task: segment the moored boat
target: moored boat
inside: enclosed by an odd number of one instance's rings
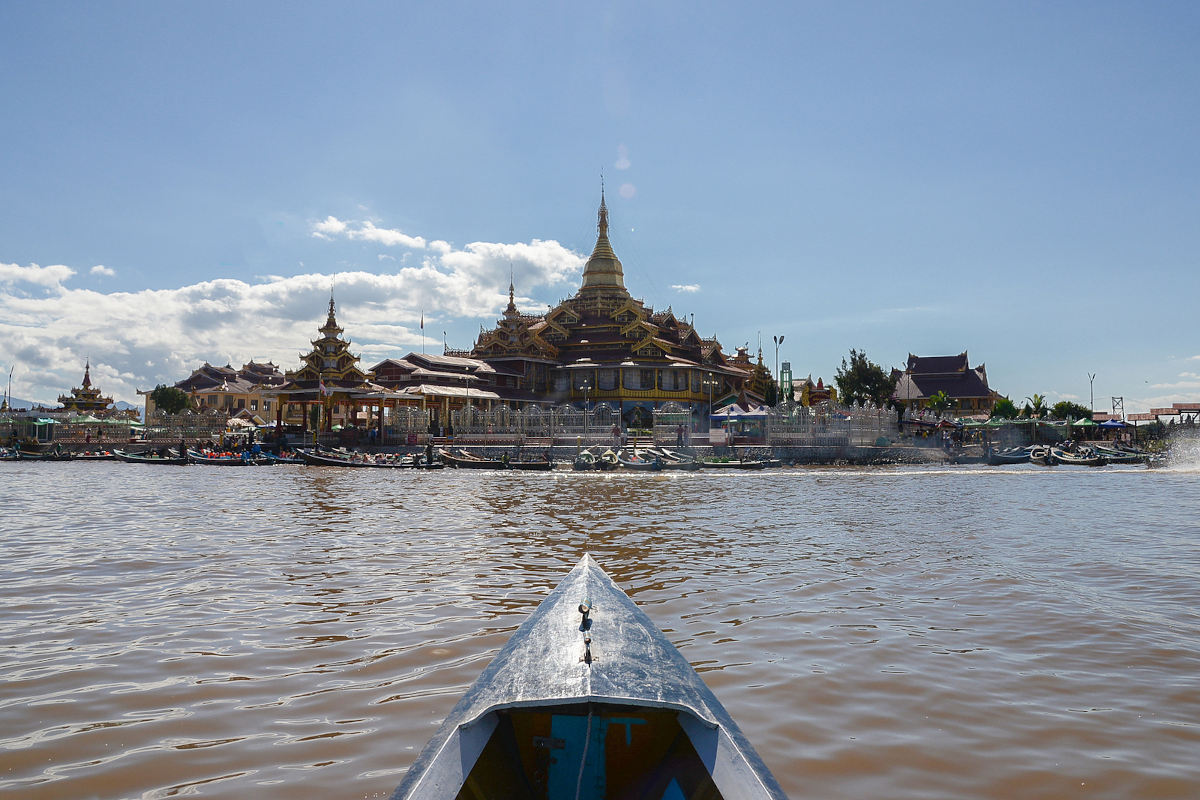
[[[262,456],[256,456],[248,454],[228,455],[205,454],[199,451],[189,450],[189,458],[193,464],[220,466],[268,466],[274,463],[271,460]]]
[[[298,455],[289,451],[278,454],[267,452],[263,452],[263,457],[274,464],[279,465],[306,464],[306,462]]]
[[[457,704],[406,774],[391,800],[494,796],[593,798],[620,797],[778,800],[786,795],[724,707],[671,642],[587,554],[519,628]]]
[[[758,470],[765,469],[767,465],[766,461],[756,460],[723,459],[710,459],[702,462],[704,468]]]
[[[413,466],[410,461],[394,460],[359,454],[338,454],[333,451],[320,451],[299,448],[296,452],[307,464],[315,466],[328,466],[358,468],[405,468]]]
[[[548,471],[554,469],[554,463],[547,457],[533,459],[519,459],[507,461],[510,469],[533,471]]]
[[[1106,459],[1089,448],[1083,448],[1073,452],[1057,448],[1050,448],[1056,464],[1086,466],[1103,466],[1107,464]]]
[[[91,450],[73,454],[73,460],[93,461],[106,460],[117,460],[113,451],[105,450]]]
[[[617,460],[622,468],[645,471],[661,471],[663,468],[662,459],[657,457],[649,458],[642,456],[635,452],[628,452],[622,451],[617,454]]]
[[[1030,448],[1026,447],[1016,447],[998,451],[991,450],[987,453],[986,460],[988,464],[993,466],[1023,464],[1030,462]]]
[[[444,463],[453,468],[488,469],[506,469],[510,467],[507,461],[499,459],[485,459],[472,455],[461,450],[457,453],[452,453],[442,448],[438,453]]]
[[[69,451],[57,446],[53,448],[38,450],[34,450],[23,447],[17,449],[16,453],[20,460],[54,461],[71,460],[74,455]]]
[[[672,470],[695,471],[701,469],[701,463],[694,457],[665,448],[657,448],[647,451],[648,455],[652,455],[659,458],[664,470]]]
[[[177,455],[178,451],[168,450],[163,452],[151,451],[140,453],[133,453],[114,449],[113,453],[117,460],[128,463],[150,464],[157,465],[187,465],[190,461],[186,455],[182,456]]]
[[[1052,466],[1056,463],[1054,455],[1050,447],[1043,445],[1039,445],[1030,448],[1029,459],[1030,463],[1046,466]]]
[[[1150,454],[1143,451],[1132,451],[1097,445],[1094,449],[1097,453],[1105,458],[1109,464],[1144,464],[1148,462]]]

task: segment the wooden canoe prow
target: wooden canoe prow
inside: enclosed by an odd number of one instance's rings
[[[672,711],[723,798],[785,798],[784,792],[721,704],[679,651],[593,560],[587,554],[523,623],[450,713],[438,732],[424,748],[393,795],[393,800],[455,798],[496,726],[498,715],[506,710],[601,706]]]

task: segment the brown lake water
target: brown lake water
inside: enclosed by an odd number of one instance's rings
[[[374,471],[308,467],[223,468],[0,462],[0,798],[386,797],[456,700],[518,625],[587,551],[682,650],[729,710],[791,797],[838,798],[1200,798],[1200,470],[1193,468],[787,468],[754,473],[527,473]]]

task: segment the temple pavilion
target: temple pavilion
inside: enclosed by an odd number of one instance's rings
[[[60,411],[86,416],[104,417],[112,415],[115,411],[109,407],[113,404],[113,398],[104,396],[98,387],[93,386],[90,376],[90,358],[85,363],[85,370],[81,386],[72,388],[70,395],[60,395],[57,400],[63,407]]]
[[[350,352],[350,341],[342,338],[343,328],[338,325],[335,314],[335,303],[331,292],[327,321],[318,331],[322,335],[311,342],[313,349],[301,357],[302,365],[298,370],[285,373],[286,382],[269,393],[276,398],[276,424],[295,424],[308,431],[311,427],[327,431],[339,426],[368,427],[379,424],[384,403],[393,394],[383,387],[372,382],[370,375],[359,368],[359,357]],[[372,410],[380,411],[379,415],[372,417]]]
[[[585,266],[579,290],[543,315],[521,314],[514,303],[514,288],[510,282],[508,305],[494,329],[482,331],[468,355],[487,362],[500,374],[514,377],[514,391],[550,404],[569,403],[592,407],[601,402],[618,409],[626,424],[639,425],[649,421],[652,410],[673,401],[696,412],[738,397],[757,387],[755,366],[743,352],[740,358],[727,358],[716,338],[701,337],[690,319],[676,316],[670,307],[659,312],[632,297],[624,284],[623,267],[609,240],[608,210],[602,193],[598,216],[598,238]]]

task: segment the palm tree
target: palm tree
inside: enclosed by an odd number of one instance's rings
[[[1031,396],[1026,398],[1032,416],[1036,418],[1042,418],[1046,413],[1047,409],[1045,397],[1036,393]]]
[[[940,390],[927,399],[927,406],[932,410],[939,413],[948,410],[951,406],[952,400],[944,391]]]

